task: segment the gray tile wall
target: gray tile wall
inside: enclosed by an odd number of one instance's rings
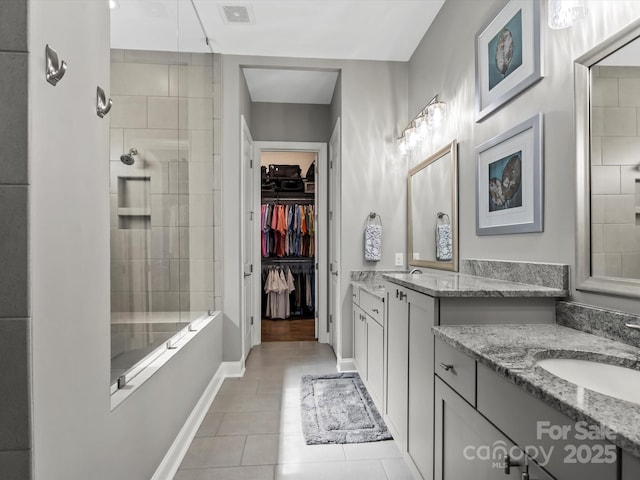
[[[591,145],[593,178],[592,191],[592,233],[593,275],[632,278],[640,278],[640,172],[637,167],[640,163],[640,88],[640,67],[611,67],[601,66],[593,69],[593,129]]]
[[[0,478],[10,480],[31,478],[31,341],[28,264],[28,202],[29,190],[28,167],[28,97],[27,0],[0,1],[0,17],[2,24],[0,31],[0,69],[3,73],[0,85],[0,124],[4,126],[0,130],[0,251],[0,369],[3,378],[0,384]]]
[[[112,311],[117,312],[155,310],[174,311],[205,311],[219,306],[215,271],[221,267],[221,256],[214,256],[216,231],[220,219],[218,204],[220,197],[220,160],[215,156],[214,123],[219,122],[219,107],[215,98],[215,72],[213,55],[119,50],[112,50],[111,91],[114,101],[111,117],[111,205]],[[145,177],[150,179],[149,194],[144,198],[138,198],[138,207],[150,210],[150,220],[144,229],[118,229],[118,206],[122,207],[122,177]],[[134,166],[127,166],[120,162],[120,156],[132,148],[139,151]]]

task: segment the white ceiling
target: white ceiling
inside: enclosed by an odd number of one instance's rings
[[[210,52],[237,55],[359,60],[408,61],[445,0],[278,0],[229,1],[213,0],[118,0],[119,7],[111,11],[111,48],[191,52]],[[326,103],[327,89],[335,72],[262,69],[249,73],[248,82],[253,101],[286,101],[296,103]],[[250,16],[250,23],[229,23],[224,17],[223,6],[246,6]],[[322,85],[325,91],[315,92],[311,85]],[[299,97],[304,92],[313,92],[311,96]]]
[[[337,71],[304,70],[286,69],[244,68],[243,70],[251,97],[252,102],[296,103],[317,104],[330,104],[332,99],[338,75]]]

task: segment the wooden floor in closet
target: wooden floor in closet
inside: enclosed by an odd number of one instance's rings
[[[313,318],[307,319],[293,320],[289,319],[285,320],[280,320],[262,319],[261,329],[262,335],[262,342],[283,341],[315,341],[315,323]]]

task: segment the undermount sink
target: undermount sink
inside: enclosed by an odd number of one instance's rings
[[[537,360],[538,365],[554,375],[579,386],[619,399],[640,404],[640,371],[625,367],[596,361],[564,358],[549,358]]]

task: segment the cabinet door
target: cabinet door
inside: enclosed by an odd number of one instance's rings
[[[354,363],[363,381],[367,382],[367,369],[366,360],[367,356],[366,347],[366,317],[362,310],[357,305],[353,305],[353,319],[354,357]]]
[[[640,479],[640,459],[631,455],[626,452],[623,452],[622,457],[622,480],[636,480]]]
[[[407,411],[408,373],[408,304],[406,290],[394,287],[387,290],[388,296],[387,339],[387,376],[386,413],[389,426],[402,451],[406,449]]]
[[[505,474],[505,457],[509,453],[514,463],[523,464],[523,453],[490,423],[442,381],[435,376],[435,428],[434,463],[435,471],[434,480],[453,480],[472,479],[476,480],[521,479],[525,468],[518,465],[510,467],[510,474]]]
[[[434,339],[431,329],[435,320],[435,299],[428,296],[411,292],[409,296],[409,353],[408,398],[408,415],[407,450],[413,462],[423,478],[431,480],[433,473],[433,405],[434,389],[433,385]]]
[[[367,317],[367,365],[368,389],[375,402],[378,407],[382,407],[383,389],[384,344],[384,338],[383,327],[370,317]]]

